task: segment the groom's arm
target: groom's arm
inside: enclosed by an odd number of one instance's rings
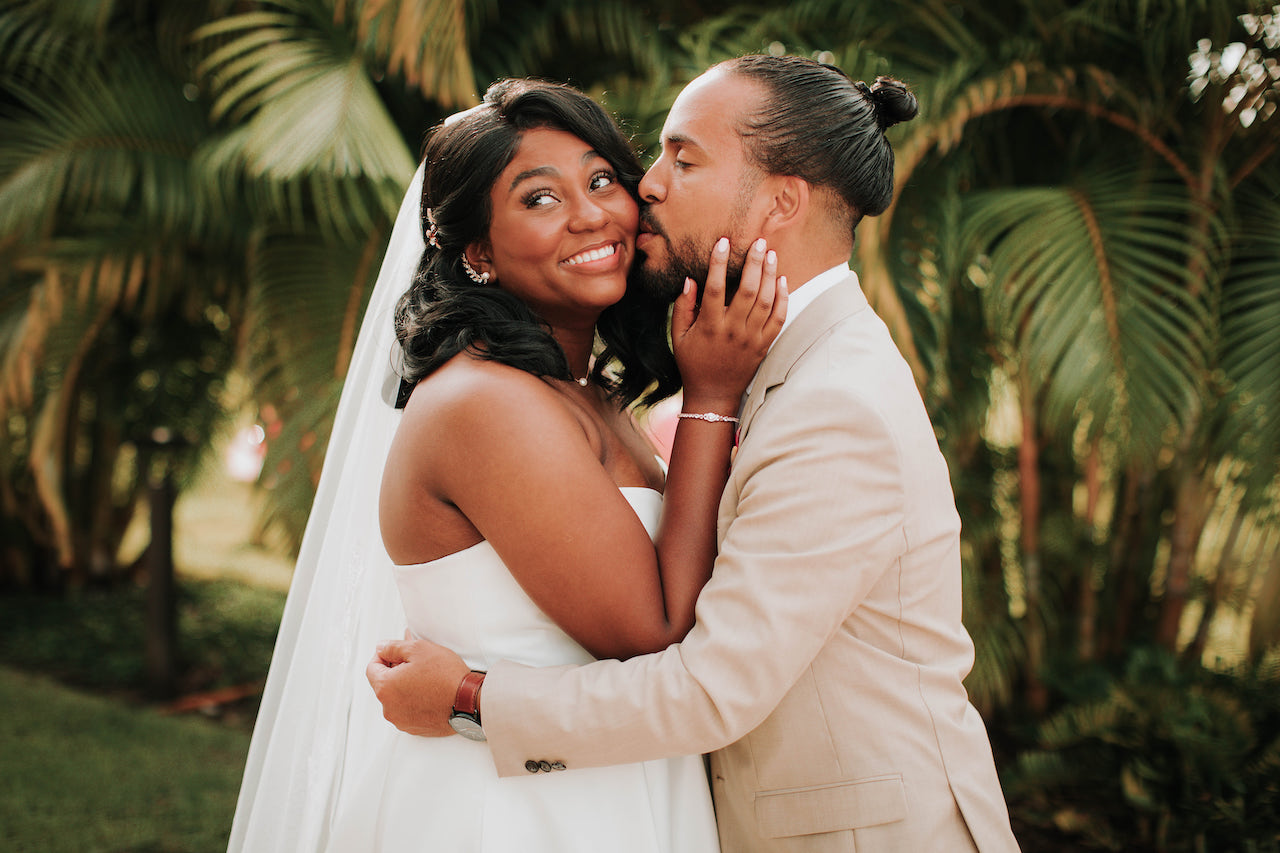
[[[740,489],[737,514],[727,530],[712,579],[698,601],[695,627],[683,642],[657,654],[574,667],[529,668],[503,661],[486,676],[480,704],[482,722],[501,775],[524,774],[527,760],[561,762],[570,767],[594,766],[710,751],[739,739],[769,714],[905,546],[901,450],[885,417],[874,407],[845,391],[831,390],[760,411],[752,430],[758,433],[740,448],[731,487]],[[448,733],[447,716],[465,665],[445,651],[425,644],[391,644],[409,660],[394,667],[371,663],[371,677],[388,719],[404,730],[428,734]]]
[[[885,416],[845,387],[831,387],[788,397],[785,385],[768,411],[759,411],[747,441],[739,450],[730,488],[739,488],[736,514],[726,532],[712,578],[698,600],[695,626],[684,641],[661,652],[624,661],[603,661],[583,666],[542,669],[501,662],[489,672],[480,704],[483,723],[500,775],[524,774],[527,760],[560,762],[570,768],[632,762],[666,756],[709,752],[734,742],[758,726],[775,708],[847,618],[905,549],[901,449]]]

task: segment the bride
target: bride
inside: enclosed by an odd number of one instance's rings
[[[627,141],[601,107],[569,86],[520,80],[495,83],[481,105],[436,128],[398,217],[340,402],[324,471],[300,554],[245,772],[229,849],[257,851],[716,851],[718,846],[702,760],[696,756],[569,772],[553,761],[527,777],[499,780],[482,740],[414,738],[386,724],[362,674],[376,641],[404,629],[454,646],[476,671],[501,658],[543,666],[649,653],[681,639],[694,623],[694,604],[714,561],[716,508],[727,472],[739,399],[782,324],[787,295],[762,247],[749,253],[740,288],[725,305],[725,254],[714,255],[702,299],[690,281],[675,301],[668,347],[665,316],[671,297],[628,284],[638,222],[636,189],[642,170]],[[669,396],[684,381],[684,403],[666,477],[627,409]]]

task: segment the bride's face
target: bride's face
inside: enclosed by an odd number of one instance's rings
[[[520,297],[552,326],[575,319],[590,321],[624,295],[638,226],[638,206],[606,160],[573,134],[547,127],[525,131],[516,155],[491,188],[492,212],[488,240],[470,247],[467,254],[474,267],[489,271],[498,285]]]

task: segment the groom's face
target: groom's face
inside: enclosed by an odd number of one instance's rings
[[[674,298],[681,290],[686,276],[701,285],[705,284],[712,245],[722,236],[730,237],[729,292],[736,290],[748,244],[758,236],[759,218],[757,191],[764,173],[749,160],[740,131],[744,117],[753,114],[764,93],[758,83],[714,69],[691,82],[675,100],[662,130],[662,151],[639,185],[642,202],[637,268],[634,273],[649,290]]]

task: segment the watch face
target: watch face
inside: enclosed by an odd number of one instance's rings
[[[449,718],[449,723],[456,733],[468,739],[475,741],[485,741],[486,738],[480,725],[475,719],[463,714],[455,714]]]

